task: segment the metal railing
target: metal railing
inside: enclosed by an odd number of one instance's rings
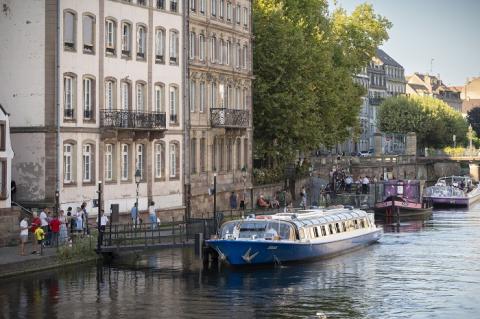
[[[108,110],[100,110],[100,123],[101,127],[117,128],[122,129],[166,129],[166,114],[162,112],[142,112],[130,111]]]
[[[227,127],[236,128],[247,128],[249,125],[249,111],[245,110],[232,109],[222,108],[211,108],[210,111],[211,127],[220,127],[229,128]]]

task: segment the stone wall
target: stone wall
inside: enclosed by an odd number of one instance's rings
[[[6,208],[0,209],[0,247],[9,246],[18,244],[20,231],[19,225],[19,221],[21,212],[18,207],[13,207],[11,208]]]

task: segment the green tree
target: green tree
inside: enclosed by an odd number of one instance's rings
[[[341,8],[329,14],[327,0],[259,0],[254,2],[253,17],[255,34],[254,65],[255,76],[253,93],[254,109],[254,156],[272,164],[291,161],[297,152],[309,152],[323,144],[329,146],[345,140],[351,133],[359,130],[358,116],[364,89],[353,81],[353,76],[365,67],[375,53],[375,49],[388,37],[387,33],[390,23],[385,19],[375,14],[370,5],[360,5],[350,16]]]
[[[443,101],[430,97],[412,96],[410,97],[400,96],[390,98],[385,100],[380,107],[378,114],[379,128],[382,132],[391,133],[402,133],[415,132],[417,135],[417,141],[420,147],[432,147],[439,148],[453,144],[452,138],[455,134],[458,146],[467,142],[466,135],[468,128],[467,122],[465,121],[460,113],[454,110]]]
[[[477,136],[480,136],[480,107],[475,107],[468,111],[467,115],[467,119],[468,123],[472,126],[473,130],[475,131]]]

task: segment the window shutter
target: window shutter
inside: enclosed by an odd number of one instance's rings
[[[71,12],[66,12],[64,18],[64,42],[67,43],[74,43],[74,16]]]
[[[84,45],[93,46],[93,21],[92,17],[88,16],[84,16],[83,19],[83,41]]]

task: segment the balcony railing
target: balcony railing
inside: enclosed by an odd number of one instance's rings
[[[165,113],[161,112],[141,112],[131,111],[109,110],[100,110],[100,124],[102,127],[123,129],[150,129],[161,130],[166,128],[166,117]]]
[[[384,98],[378,97],[370,97],[369,100],[369,104],[372,105],[379,105],[383,102]]]
[[[245,110],[230,109],[222,108],[211,108],[210,111],[211,126],[214,127],[237,128],[247,128],[249,125],[249,111]]]

